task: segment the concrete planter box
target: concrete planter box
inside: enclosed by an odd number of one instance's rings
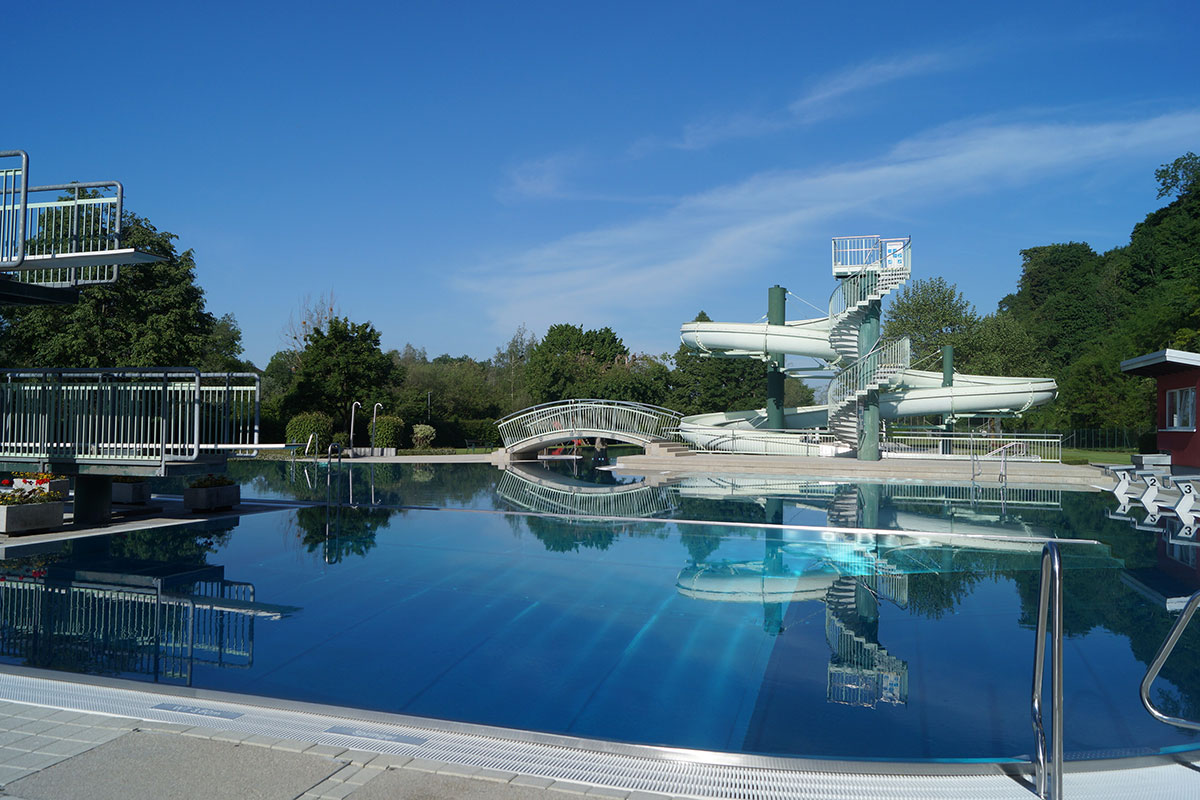
[[[183,501],[186,510],[193,512],[232,508],[240,503],[240,486],[236,485],[201,488],[185,488]]]
[[[36,488],[41,488],[49,492],[59,493],[66,497],[70,492],[70,480],[66,478],[56,479],[52,479],[43,484],[39,487],[35,479],[20,478],[14,478],[13,483],[14,489],[25,491]]]
[[[150,488],[148,483],[143,481],[134,483],[114,481],[112,485],[112,502],[124,504],[146,504],[150,498]]]
[[[64,501],[53,501],[55,502],[0,506],[0,532],[7,534],[32,531],[62,526],[65,506]]]

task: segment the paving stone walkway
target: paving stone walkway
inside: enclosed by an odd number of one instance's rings
[[[565,800],[582,796],[623,800],[673,800],[665,794],[622,791],[441,762],[198,727],[76,712],[0,700],[0,797],[12,800],[295,800]]]

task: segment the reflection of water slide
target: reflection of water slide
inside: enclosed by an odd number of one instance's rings
[[[1010,488],[1003,486],[939,486],[920,484],[875,484],[880,507],[868,527],[946,534],[981,536],[1011,535],[1049,537],[1053,535],[1048,529],[1030,525],[1010,513],[1020,509],[1061,510],[1061,490]],[[673,488],[682,498],[726,499],[757,503],[765,498],[777,498],[798,507],[826,511],[830,527],[852,528],[865,526],[856,485],[824,481],[805,480],[780,476],[739,475],[687,475]]]
[[[841,280],[830,300],[828,317],[772,324],[756,323],[694,322],[681,325],[681,341],[688,347],[710,356],[747,357],[776,362],[786,372],[781,360],[786,354],[819,359],[838,372],[829,385],[828,404],[783,410],[783,430],[769,429],[767,409],[686,416],[680,423],[681,436],[704,449],[742,453],[832,455],[854,449],[858,443],[859,405],[877,392],[879,416],[884,419],[931,415],[960,416],[977,414],[1018,413],[1053,400],[1058,390],[1053,379],[954,375],[952,385],[944,386],[942,373],[911,369],[907,339],[871,345],[865,354],[860,354],[861,326],[870,313],[878,315],[881,299],[904,283],[910,275],[910,242],[906,239],[886,240],[876,236],[834,239],[834,275]]]

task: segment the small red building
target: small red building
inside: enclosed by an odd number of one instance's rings
[[[1200,385],[1200,354],[1186,351],[1166,349],[1120,362],[1122,371],[1136,375],[1154,377],[1157,382],[1157,396],[1156,417],[1158,429],[1157,445],[1159,452],[1170,452],[1173,466],[1200,467],[1200,438],[1196,434],[1197,404],[1197,389]]]

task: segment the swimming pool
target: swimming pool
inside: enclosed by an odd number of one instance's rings
[[[1032,746],[1028,702],[1041,535],[1053,533],[1065,541],[1067,757],[1085,758],[1193,747],[1196,737],[1156,722],[1141,708],[1136,687],[1172,620],[1161,600],[1195,586],[1195,552],[1103,517],[1110,498],[1097,493],[977,491],[919,485],[850,485],[785,478],[721,476],[647,488],[646,517],[604,521],[543,516],[527,511],[532,497],[555,498],[548,487],[519,494],[499,471],[485,465],[348,467],[336,476],[283,464],[238,465],[245,495],[341,500],[332,507],[317,505],[243,517],[235,528],[202,533],[138,533],[74,543],[57,553],[2,562],[0,661],[617,741],[757,754],[876,759],[1025,759]],[[1200,707],[1200,637],[1188,633],[1155,688],[1161,706],[1193,718]],[[837,530],[862,524],[888,532]]]

